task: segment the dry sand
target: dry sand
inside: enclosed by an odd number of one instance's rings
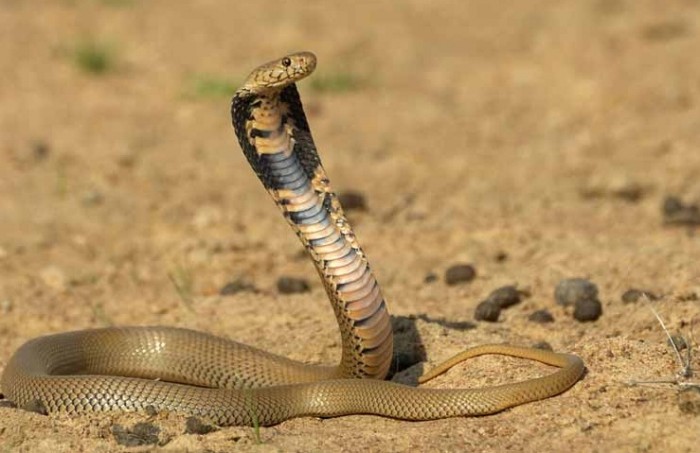
[[[559,451],[690,452],[700,444],[700,415],[679,410],[677,386],[628,386],[628,380],[672,378],[680,367],[647,303],[623,304],[619,296],[630,287],[645,288],[663,297],[653,304],[673,333],[683,334],[695,349],[700,331],[700,240],[697,229],[664,226],[660,206],[668,194],[692,203],[700,200],[700,2],[688,0],[650,1],[623,0],[498,2],[488,1],[258,2],[86,0],[3,0],[0,4],[0,371],[16,348],[32,337],[54,332],[107,325],[177,325],[208,331],[303,361],[333,363],[339,356],[338,332],[319,281],[296,240],[244,160],[232,132],[228,110],[231,91],[255,65],[295,50],[310,49],[320,57],[316,76],[300,86],[316,141],[336,190],[364,192],[370,209],[350,215],[395,316],[412,317],[430,366],[468,346],[494,341],[528,345],[546,340],[554,349],[580,354],[589,369],[584,379],[563,395],[489,416],[414,423],[369,416],[293,420],[259,431],[260,445],[252,428],[229,428],[204,436],[183,434],[184,418],[172,415],[46,416],[0,408],[0,451],[52,452],[119,451],[111,427],[149,421],[160,428],[163,447],[147,446],[141,450],[192,451]],[[551,370],[526,362],[488,357],[450,371],[430,385],[453,388],[479,386],[528,378]],[[604,313],[596,323],[579,323],[552,299],[555,284],[566,277],[587,277],[599,286]],[[450,323],[473,321],[474,308],[493,288],[512,283],[532,293],[526,301],[504,312],[499,321],[460,330]],[[91,42],[107,46],[112,56],[103,74],[94,74],[78,65],[75,50]],[[469,284],[448,287],[441,278],[446,268],[457,262],[473,263],[479,276]],[[310,294],[279,295],[274,282],[283,274],[310,279]],[[260,290],[219,297],[220,287],[242,277]],[[527,319],[537,309],[549,309],[556,322],[535,324]],[[441,276],[435,283],[423,282],[431,271]]]

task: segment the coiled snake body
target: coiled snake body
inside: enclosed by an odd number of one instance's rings
[[[458,362],[478,355],[494,353],[532,359],[562,368],[552,374],[525,382],[478,389],[439,389],[415,388],[381,380],[386,377],[392,357],[392,331],[388,311],[376,280],[333,191],[318,156],[295,84],[315,69],[316,57],[303,51],[266,64],[254,70],[232,100],[233,125],[244,154],[310,255],[322,280],[336,314],[342,338],[342,359],[336,368],[302,364],[248,346],[195,331],[166,327],[107,328],[63,333],[34,339],[21,346],[6,365],[1,382],[5,395],[21,407],[41,405],[46,411],[76,413],[154,408],[201,416],[221,425],[272,425],[297,416],[335,416],[347,414],[372,414],[410,420],[489,414],[520,404],[556,395],[570,388],[584,372],[583,362],[576,356],[514,346],[490,345],[472,348],[444,363],[422,380],[430,379]]]

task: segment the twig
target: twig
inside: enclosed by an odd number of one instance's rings
[[[626,383],[631,386],[645,384],[669,384],[681,387],[696,387],[700,388],[700,382],[688,382],[687,379],[693,377],[693,371],[691,366],[692,360],[692,347],[694,343],[693,334],[693,320],[691,324],[690,340],[687,345],[687,350],[686,359],[684,360],[674,340],[662,319],[649,300],[648,296],[643,295],[643,298],[661,326],[667,336],[680,364],[681,370],[677,373],[675,378],[655,380],[631,380]]]

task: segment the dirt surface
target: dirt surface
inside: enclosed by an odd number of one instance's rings
[[[690,204],[700,202],[700,2],[627,0],[495,2],[491,1],[258,2],[85,0],[3,0],[0,4],[0,370],[23,341],[48,333],[109,325],[177,325],[208,331],[303,361],[333,363],[339,356],[339,336],[322,288],[300,246],[245,161],[230,127],[229,100],[234,87],[258,64],[294,50],[313,50],[319,58],[317,73],[300,87],[316,142],[336,190],[363,192],[369,209],[349,213],[386,296],[392,314],[409,319],[419,335],[409,347],[423,345],[429,357],[425,369],[467,346],[496,341],[527,345],[545,341],[555,349],[580,354],[589,369],[584,379],[563,395],[489,416],[414,423],[369,416],[292,420],[267,429],[227,428],[208,435],[184,434],[184,416],[139,414],[49,417],[0,407],[0,451],[52,452],[119,451],[113,426],[131,429],[141,421],[159,427],[159,444],[135,449],[173,451],[563,451],[688,452],[698,445],[700,415],[681,411],[674,385],[629,386],[629,380],[671,379],[681,368],[648,304],[620,301],[628,288],[643,288],[661,296],[653,304],[673,334],[683,334],[694,349],[700,332],[700,236],[692,227],[664,225],[661,206],[668,194]],[[429,385],[454,388],[479,386],[528,378],[551,370],[525,362],[487,357],[456,368]],[[604,313],[597,322],[579,323],[553,299],[555,284],[568,277],[586,277],[598,285]],[[532,296],[503,312],[497,323],[473,322],[474,308],[491,290],[512,283]],[[472,263],[478,274],[473,282],[448,287],[443,272],[454,263]],[[308,278],[311,293],[282,295],[275,285],[280,276]],[[221,297],[220,288],[240,278],[257,288]],[[555,321],[543,325],[527,320],[531,312],[547,308]],[[420,365],[396,377],[421,371]]]

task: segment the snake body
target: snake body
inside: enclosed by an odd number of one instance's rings
[[[297,416],[336,416],[350,414],[372,414],[408,420],[424,420],[457,416],[483,415],[562,393],[578,381],[585,370],[582,360],[574,355],[506,345],[487,345],[468,349],[423,378],[428,380],[456,363],[482,354],[500,354],[540,361],[561,368],[550,375],[518,383],[475,389],[442,389],[416,388],[381,380],[386,377],[392,357],[393,339],[389,314],[379,286],[345,216],[319,158],[295,83],[315,70],[316,56],[304,51],[270,62],[254,70],[232,99],[232,124],[247,160],[303,244],[318,271],[336,315],[342,338],[342,357],[337,367],[305,365],[252,347],[196,331],[170,327],[135,327],[92,329],[39,337],[22,345],[10,359],[0,380],[4,394],[21,407],[40,407],[49,412],[79,413],[117,410],[136,411],[151,408],[204,417],[220,425],[272,425]]]

